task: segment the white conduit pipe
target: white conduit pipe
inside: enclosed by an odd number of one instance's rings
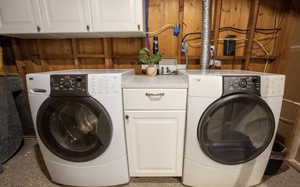
[[[211,58],[210,55],[210,20],[211,20],[210,15],[211,15],[210,10],[211,4],[211,0],[202,0],[202,55],[200,59],[200,61],[201,69],[205,71],[206,70],[207,70],[209,65],[210,59]]]

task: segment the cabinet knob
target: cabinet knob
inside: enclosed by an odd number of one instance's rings
[[[37,26],[37,31],[40,32],[41,30],[40,26]]]
[[[127,115],[125,115],[125,119],[128,120],[129,118],[129,116]]]
[[[86,27],[87,31],[90,31],[90,26],[88,24]]]

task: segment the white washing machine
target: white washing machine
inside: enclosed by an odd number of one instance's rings
[[[277,128],[278,122],[280,115],[284,89],[285,76],[281,75],[261,73],[245,71],[186,71],[189,80],[187,122],[183,178],[183,183],[188,186],[207,187],[247,187],[260,183],[269,158]]]
[[[26,76],[31,110],[40,149],[48,170],[53,181],[60,184],[76,186],[107,186],[128,183],[129,179],[127,156],[126,150],[122,100],[121,80],[123,75],[132,72],[128,70],[70,70],[66,71],[59,71],[29,74]]]

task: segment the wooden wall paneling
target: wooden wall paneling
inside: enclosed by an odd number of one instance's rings
[[[97,38],[98,39],[94,38],[93,39],[79,38],[81,39],[77,39],[78,51],[78,56],[82,56],[86,55],[86,58],[88,55],[95,56],[100,55],[99,57],[99,59],[102,54],[104,58],[104,44],[103,40],[105,39]]]
[[[42,71],[62,70],[67,69],[73,69],[75,68],[74,63],[72,52],[72,43],[70,39],[46,39],[40,40],[40,38],[37,42],[39,56],[42,67]]]
[[[275,56],[277,56],[275,52],[276,50],[276,42],[277,38],[276,37],[281,33],[279,32],[266,31],[270,33],[268,34],[264,34],[257,32],[256,32],[254,37],[257,41],[253,42],[252,56],[255,56],[266,57],[266,60],[262,63],[252,63],[252,66],[249,67],[249,70],[258,71],[264,71],[266,66],[266,71],[270,71],[269,70],[270,65],[266,65],[266,63],[270,63],[273,62],[269,60],[268,55],[262,48],[260,45],[262,45],[269,54],[271,56],[277,57]],[[279,28],[280,26],[280,22],[282,22],[282,17],[279,9],[281,1],[275,1],[274,0],[272,8],[271,6],[266,6],[263,4],[267,1],[263,1],[262,3],[261,1],[256,28]],[[259,39],[260,39],[261,38],[267,38],[263,40],[258,40]],[[259,46],[257,42],[261,43],[260,44]]]
[[[113,67],[112,54],[113,47],[112,46],[112,39],[110,38],[104,38],[104,48],[105,64],[105,68],[108,69]]]
[[[243,69],[249,70],[247,69],[249,69],[252,53],[253,46],[255,34],[255,31],[258,18],[259,11],[260,5],[260,0],[252,0],[251,2],[250,13],[248,23],[248,29],[247,38],[245,50],[245,62],[243,65]]]
[[[300,15],[289,12],[283,11],[282,13],[283,15],[281,27],[283,28],[277,40],[278,40],[276,45],[278,46],[275,52],[278,57],[275,62],[270,65],[270,70],[268,71],[275,73],[286,73],[286,72],[288,68],[288,60],[290,48],[290,45],[294,42],[295,36],[298,36],[298,33],[296,31],[296,25]]]
[[[39,59],[41,67],[41,71],[42,71],[44,72],[49,70],[49,68],[48,64],[44,58],[44,54],[42,46],[41,40],[38,39],[37,41],[36,39],[39,56]]]
[[[186,34],[192,32],[201,32],[202,28],[202,1],[196,0],[185,0],[184,3],[184,23],[183,34]],[[193,56],[201,57],[200,56],[201,51],[200,48],[195,48],[189,47],[188,52],[188,56],[192,57]],[[198,64],[198,69],[199,67],[199,59],[193,61],[191,57],[188,63],[193,64]],[[198,38],[202,35],[198,34],[195,34],[197,35],[192,35],[188,37],[190,38]],[[195,43],[199,45],[201,42],[201,40],[196,40],[190,43]],[[190,68],[194,68],[196,66],[189,66]]]
[[[138,51],[145,46],[142,38],[114,38],[112,42],[113,42],[113,58],[114,68],[135,68],[135,66],[138,62]]]
[[[24,40],[20,39],[19,42],[19,49],[22,54],[22,60],[25,66],[25,72],[26,74],[29,73],[41,72],[42,70],[39,53],[38,51],[37,40],[30,39]]]
[[[234,27],[243,29],[247,28],[247,24],[249,17],[250,8],[250,4],[252,0],[244,0],[240,1],[232,0],[223,0],[222,5],[221,20],[220,27]],[[219,32],[219,38],[222,39],[229,35],[235,35],[237,39],[241,40],[237,42],[236,53],[236,57],[231,57],[232,60],[228,61],[222,61],[222,69],[241,69],[242,61],[238,60],[244,56],[244,47],[245,43],[244,39],[246,38],[245,34],[234,32],[230,30],[226,31]],[[220,40],[218,44],[218,51],[217,56],[218,56],[222,57],[223,55],[224,41]]]
[[[99,38],[95,39],[79,38],[81,39],[77,39],[77,48],[78,52],[77,56],[79,60],[80,64],[80,68],[88,69],[99,68],[105,68],[105,63],[104,58],[105,60],[104,49],[104,39]]]
[[[23,59],[19,46],[17,39],[12,39],[12,47],[14,54],[15,59],[16,61],[16,68],[17,72],[22,78],[24,83],[26,82],[25,79],[26,71],[25,67],[26,67],[24,62]]]
[[[78,57],[77,44],[77,43],[76,39],[71,39],[72,50],[72,54],[74,59],[74,64],[75,68],[78,68],[76,69],[80,68],[80,65]]]
[[[177,0],[149,0],[149,32],[155,31],[167,24],[174,24],[172,25],[178,24],[179,1]],[[177,37],[172,34],[173,31],[171,29],[164,32],[158,36],[159,40],[159,49],[164,55],[164,59],[165,57],[172,58],[177,58]],[[150,46],[152,49],[152,38],[150,38]]]
[[[73,58],[72,51],[72,40],[68,39],[40,39],[39,41],[38,39],[39,46],[42,50],[42,56],[46,58],[49,58],[54,57],[59,59],[60,58],[67,58],[71,59]]]

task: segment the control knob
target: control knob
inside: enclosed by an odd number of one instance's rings
[[[246,88],[247,86],[247,80],[245,79],[241,79],[239,83],[239,86],[242,88]]]
[[[64,87],[64,88],[68,89],[72,87],[72,81],[71,80],[69,81],[65,81],[63,85]]]

